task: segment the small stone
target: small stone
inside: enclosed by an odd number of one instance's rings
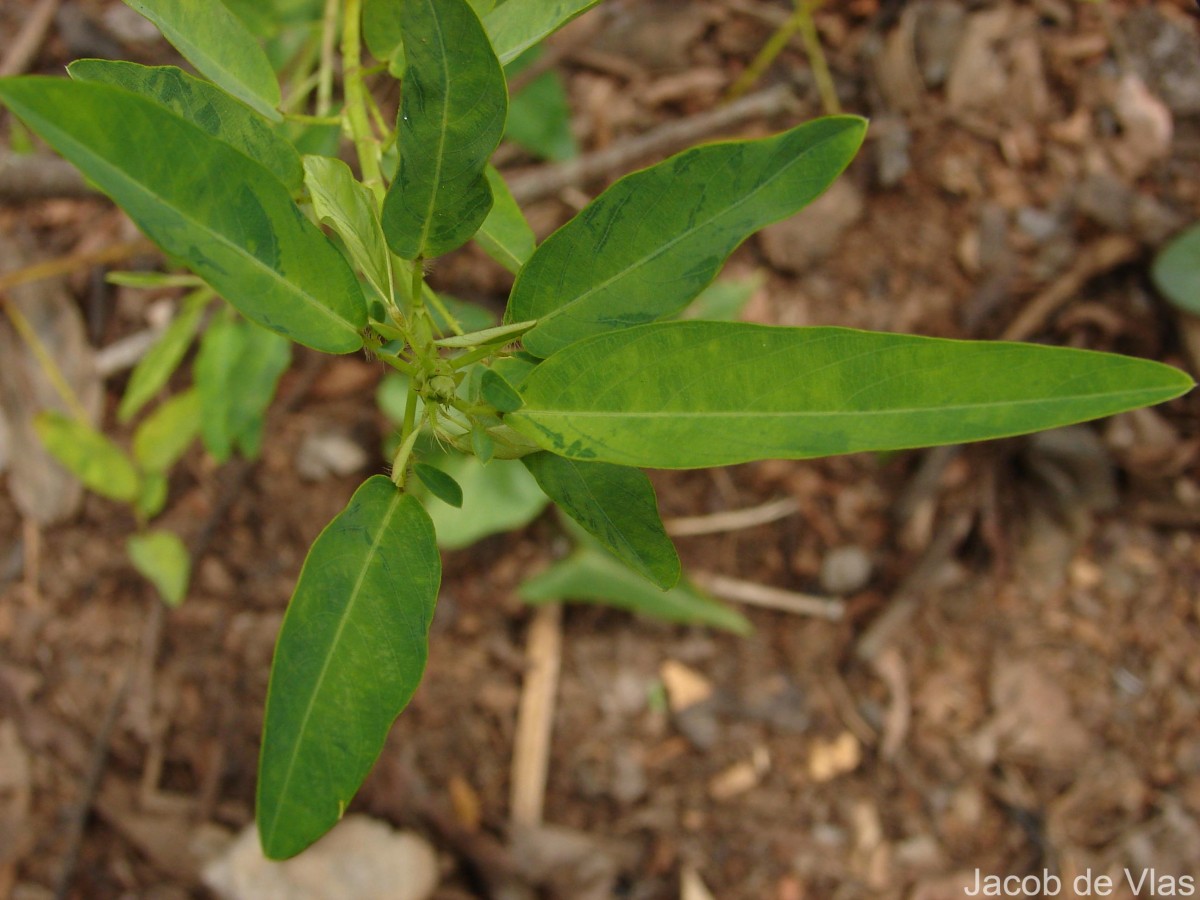
[[[666,690],[671,711],[677,713],[707,700],[712,696],[714,690],[711,682],[699,672],[675,660],[667,660],[660,666],[660,676]]]
[[[846,731],[831,741],[816,740],[813,744],[809,755],[808,772],[813,781],[822,783],[830,781],[857,768],[862,759],[862,750],[858,739],[850,732]]]
[[[621,745],[614,750],[612,779],[610,792],[613,798],[623,805],[630,805],[645,796],[648,786],[645,768],[638,749],[627,745]]]
[[[945,82],[962,36],[966,15],[964,5],[956,0],[937,0],[920,8],[917,17],[915,33],[916,54],[921,75],[928,88],[938,88]]]
[[[360,470],[367,462],[367,454],[350,436],[339,430],[327,429],[310,434],[304,438],[296,457],[296,471],[303,478],[314,481],[319,481],[332,476],[345,476]]]
[[[348,897],[364,900],[427,900],[440,881],[436,854],[426,840],[411,832],[396,832],[386,824],[358,814],[346,817],[325,837],[298,856],[284,862],[269,861],[263,856],[255,826],[251,825],[240,835],[226,854],[207,866],[202,876],[206,885],[225,900],[341,900]]]
[[[675,717],[675,724],[679,731],[698,751],[709,751],[717,744],[720,734],[720,728],[716,718],[712,711],[704,706],[694,706],[682,712]]]
[[[838,595],[851,594],[865,587],[872,575],[873,565],[866,551],[854,544],[832,549],[822,561],[819,578],[822,590],[830,594]]]
[[[875,139],[875,157],[877,176],[880,186],[887,188],[893,187],[902,181],[912,168],[910,149],[912,134],[907,124],[901,117],[886,116],[873,121]]]
[[[865,206],[861,191],[851,180],[844,178],[838,180],[822,195],[798,214],[763,229],[759,235],[760,245],[769,262],[778,269],[801,274],[834,252],[844,233],[863,217]]]

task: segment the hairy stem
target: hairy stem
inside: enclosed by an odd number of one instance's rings
[[[367,95],[363,79],[361,36],[361,22],[362,0],[345,0],[342,37],[343,74],[346,118],[355,147],[364,184],[373,191],[381,203],[385,194],[385,188],[379,161],[379,146],[370,124]]]

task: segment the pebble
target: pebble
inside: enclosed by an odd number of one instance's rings
[[[764,229],[759,234],[760,245],[769,262],[778,268],[792,273],[802,273],[834,252],[844,233],[861,219],[866,208],[861,190],[847,177],[838,180],[822,195],[798,214]]]
[[[838,595],[851,594],[865,587],[872,575],[873,565],[865,549],[855,545],[847,545],[830,550],[822,561],[819,579],[822,590],[829,594]]]
[[[319,481],[332,476],[343,476],[351,474],[365,466],[368,460],[366,452],[350,436],[339,430],[327,429],[307,435],[303,440],[296,456],[296,471],[303,478],[314,481]]]

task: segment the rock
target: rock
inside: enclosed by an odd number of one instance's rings
[[[911,156],[909,152],[912,138],[911,130],[903,118],[898,116],[886,115],[872,121],[875,138],[875,158],[877,178],[880,185],[885,188],[894,187],[908,174],[912,166]]]
[[[678,713],[712,698],[713,688],[711,681],[697,671],[675,660],[667,660],[660,666],[660,676],[666,691],[670,708],[673,713]]]
[[[642,762],[640,748],[623,743],[614,750],[612,779],[610,793],[615,800],[624,805],[630,805],[645,796],[648,786],[645,768]]]
[[[399,900],[424,900],[432,895],[439,881],[437,858],[432,846],[415,833],[394,831],[388,824],[359,815],[346,816],[330,833],[300,855],[284,862],[268,861],[262,854],[254,825],[248,826],[224,855],[206,867],[202,876],[206,885],[225,900]]]
[[[832,549],[822,561],[819,578],[822,590],[830,594],[839,595],[851,594],[865,587],[871,577],[873,566],[867,552],[857,545],[848,545]]]
[[[1162,98],[1173,113],[1182,116],[1200,114],[1200,40],[1193,29],[1167,17],[1152,5],[1142,5],[1125,17],[1121,24],[1121,33],[1134,67],[1155,93]]]
[[[954,0],[935,0],[918,6],[915,35],[915,47],[918,66],[925,84],[931,88],[938,88],[945,82],[962,36],[966,15],[964,5]]]
[[[857,768],[862,760],[862,750],[860,742],[851,732],[845,731],[832,740],[815,740],[811,746],[808,764],[808,774],[814,782],[822,783],[830,781]]]
[[[1128,230],[1133,196],[1133,191],[1124,183],[1111,175],[1103,173],[1094,173],[1087,176],[1078,187],[1075,193],[1075,204],[1079,211],[1101,225],[1111,230],[1124,233]]]
[[[332,476],[344,476],[356,472],[367,464],[367,454],[349,435],[339,430],[329,428],[306,435],[296,455],[296,470],[301,477],[313,481],[319,481]]]
[[[865,206],[861,191],[850,179],[843,178],[838,180],[821,196],[798,214],[764,229],[759,234],[760,245],[769,262],[778,269],[801,274],[831,254],[836,248],[844,233],[862,218]]]

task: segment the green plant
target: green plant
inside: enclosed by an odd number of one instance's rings
[[[360,175],[332,155],[299,155],[282,128],[329,125],[333,63],[328,50],[314,54],[271,24],[316,15],[311,3],[231,4],[246,20],[214,3],[197,19],[180,0],[132,0],[211,82],[178,71],[94,60],[72,64],[69,79],[34,77],[0,80],[0,100],[120,204],[150,238],[265,331],[328,353],[366,352],[403,375],[400,426],[390,475],[370,477],[315,541],[305,562],[278,638],[267,701],[258,786],[258,823],[265,853],[290,857],[327,831],[344,812],[421,678],[441,571],[434,526],[413,488],[454,506],[464,501],[452,466],[431,466],[434,453],[454,451],[488,461],[518,459],[544,492],[591,537],[570,577],[613,579],[613,557],[638,577],[666,591],[680,579],[679,559],[661,523],[651,484],[639,467],[683,468],[984,440],[1064,425],[1178,397],[1193,385],[1184,373],[1157,363],[1101,353],[1023,344],[954,341],[835,328],[782,328],[723,321],[670,319],[711,283],[732,251],[753,231],[790,215],[818,196],[855,156],[866,122],[852,115],[820,119],[767,138],[699,146],[618,181],[539,246],[489,160],[504,131],[507,95],[502,66],[596,1],[347,0],[327,3],[315,33],[329,49],[340,17],[344,106],[335,117],[354,144]],[[503,323],[470,330],[425,280],[426,265],[473,238],[516,276]],[[280,358],[250,325],[222,316],[196,364],[227,387],[271,382]],[[231,413],[219,422],[200,417],[211,446],[257,448],[260,420]],[[293,111],[316,89],[316,115],[280,112],[280,86],[250,27],[290,64],[294,88],[282,105]],[[401,76],[402,97],[394,131],[375,106],[367,78]],[[381,67],[363,69],[360,24]],[[139,472],[128,471],[127,500],[140,490]]]

